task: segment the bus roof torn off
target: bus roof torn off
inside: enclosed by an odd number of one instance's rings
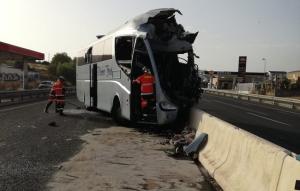
[[[152,41],[152,45],[154,50],[168,52],[175,52],[179,53],[188,51],[192,49],[192,44],[195,40],[195,39],[199,32],[193,33],[186,31],[182,25],[177,23],[175,17],[175,13],[183,14],[179,10],[171,8],[165,8],[159,9],[151,10],[134,18],[131,20],[127,21],[123,27],[127,27],[141,32],[145,32],[147,34],[147,38]]]

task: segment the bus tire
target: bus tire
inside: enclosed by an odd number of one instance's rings
[[[112,110],[111,114],[112,112],[112,119],[118,124],[122,124],[123,118],[122,120],[121,112],[121,108],[119,100],[116,98],[114,101]]]

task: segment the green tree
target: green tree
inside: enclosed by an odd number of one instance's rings
[[[50,65],[48,66],[48,70],[51,75],[52,75],[52,78],[55,78],[59,76],[64,76],[65,80],[73,84],[75,84],[76,78],[76,70],[75,66],[76,66],[73,61],[67,54],[68,53],[56,53],[52,59]]]
[[[69,63],[73,60],[67,55],[68,54],[64,52],[62,53],[56,53],[53,57],[51,61],[51,64],[55,64],[56,65],[64,63]]]
[[[72,63],[62,63],[64,64],[59,64],[57,68],[57,75],[60,76],[64,76],[65,79],[72,84],[75,84],[76,78],[76,69],[74,64]]]
[[[69,63],[73,60],[67,55],[68,54],[64,52],[62,53],[56,53],[53,57],[49,66],[48,65],[48,70],[51,75],[53,76],[57,76],[57,67],[61,64],[65,63]]]
[[[41,61],[40,64],[45,65],[49,65],[51,63],[47,61]]]

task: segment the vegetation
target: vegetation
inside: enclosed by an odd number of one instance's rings
[[[72,59],[66,54],[68,53],[56,53],[52,59],[51,62],[48,67],[48,70],[53,79],[58,77],[59,76],[64,76],[65,79],[72,84],[75,84],[76,80],[76,72],[74,59],[72,62]]]

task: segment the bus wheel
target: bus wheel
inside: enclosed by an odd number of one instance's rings
[[[122,121],[121,110],[120,103],[118,99],[117,98],[114,102],[112,110],[112,117],[114,121],[118,124],[122,124],[123,119]]]

